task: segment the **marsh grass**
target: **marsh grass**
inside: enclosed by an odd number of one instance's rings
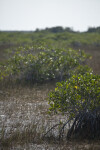
[[[35,143],[41,143],[42,140],[43,142],[43,134],[51,128],[55,123],[56,120],[58,123],[61,118],[61,116],[56,117],[55,115],[51,116],[48,113],[48,109],[49,107],[47,102],[46,99],[49,91],[54,88],[55,85],[51,84],[47,84],[38,86],[36,85],[32,87],[23,87],[19,86],[14,88],[10,87],[9,90],[7,87],[7,89],[3,87],[0,90],[1,91],[0,96],[0,146],[5,147],[11,146],[17,143],[17,144],[28,143],[30,142]]]
[[[83,142],[77,141],[67,141],[66,138],[66,134],[68,130],[67,126],[64,133],[64,139],[59,141],[59,132],[61,128],[61,126],[57,126],[53,129],[44,137],[44,134],[47,133],[50,128],[57,124],[64,123],[66,119],[66,115],[64,116],[63,116],[59,113],[58,115],[52,114],[48,114],[48,110],[49,106],[46,99],[47,99],[49,91],[55,88],[55,82],[50,82],[52,83],[48,83],[41,85],[25,86],[13,86],[5,87],[5,88],[1,86],[0,89],[1,93],[0,94],[0,147],[2,150],[19,149],[19,150],[24,149],[31,149],[29,150],[36,149],[49,149],[56,150],[54,149],[63,150],[76,150],[80,149],[85,150],[90,150],[88,149],[94,150],[93,145],[96,145],[98,147],[100,146],[96,140],[95,144],[93,144],[92,140],[89,144],[88,141]]]
[[[50,90],[55,88],[55,83],[52,81],[48,82],[50,83],[45,83],[42,85],[37,84],[33,85],[27,85],[27,86],[21,82],[21,86],[19,81],[15,82],[14,80],[12,84],[12,78],[9,77],[9,79],[4,79],[6,80],[1,83],[0,84],[0,150],[48,150],[56,150],[54,149],[61,150],[100,150],[100,140],[96,141],[94,140],[89,141],[77,140],[67,141],[66,138],[66,134],[68,130],[68,125],[66,128],[64,132],[64,139],[59,141],[59,132],[61,128],[59,125],[54,128],[49,132],[48,132],[51,128],[57,124],[60,124],[60,122],[64,123],[66,119],[66,116],[62,116],[61,114],[56,115],[54,114],[48,114],[48,110],[49,106],[46,100],[47,97]],[[92,68],[95,74],[100,74],[100,46],[97,47],[92,45],[90,46],[86,44],[82,44],[85,46],[78,46],[77,48],[77,43],[76,41],[76,45],[74,41],[74,49],[84,49],[86,53],[88,53],[92,55],[92,60],[87,60],[87,64]],[[15,48],[23,44],[19,42],[20,41],[24,41],[25,33],[23,38],[23,35],[18,41],[18,36],[17,38],[11,38],[10,43],[8,44],[5,43],[0,45],[0,63],[2,63],[6,61],[9,57],[8,51],[12,49],[15,53]],[[71,38],[67,32],[64,39],[68,41],[65,41],[59,42],[56,37],[57,33],[54,37],[57,39],[55,40],[47,41],[51,43],[52,43],[53,47],[59,47],[63,48],[64,44],[68,46],[70,44]],[[90,34],[90,39],[87,40],[87,38],[85,34],[83,34],[86,43],[90,43],[96,39],[96,34],[92,37]],[[72,39],[76,40],[78,36],[71,33]],[[33,36],[34,40],[39,38],[39,33],[37,33],[36,39],[34,35]],[[51,40],[53,36],[51,33],[50,36],[47,34],[48,38],[45,39],[51,38]],[[5,40],[7,42],[10,37],[6,39]],[[29,39],[31,37],[30,33],[29,35]],[[19,43],[14,44],[15,41]],[[36,51],[32,51],[35,53],[36,55]],[[99,40],[99,34],[98,36],[97,34],[98,38]],[[45,133],[47,135],[44,137]],[[3,36],[2,34],[1,37]],[[80,36],[79,37],[81,40]],[[72,46],[73,42],[71,45]]]
[[[48,83],[31,85],[25,85],[24,83],[20,85],[20,83],[12,82],[11,78],[8,79],[10,80],[6,80],[1,83],[0,84],[0,150],[25,149],[33,150],[38,149],[67,150],[99,150],[100,148],[100,141],[81,141],[77,140],[67,141],[66,138],[66,134],[68,130],[67,126],[64,133],[64,138],[59,143],[59,132],[61,128],[61,126],[57,126],[53,129],[44,137],[44,134],[48,132],[51,128],[57,124],[60,124],[60,122],[64,123],[66,119],[66,116],[62,116],[61,114],[56,115],[54,114],[49,115],[48,110],[49,106],[46,100],[48,96],[49,91],[55,88],[55,82],[52,81]],[[93,57],[92,64],[91,61],[87,62],[93,68],[95,72],[99,73],[99,57],[97,57],[97,55],[99,56],[99,47],[96,54],[93,49],[92,53],[91,50],[91,48],[85,51],[89,52],[91,52]]]
[[[1,146],[5,148],[6,147],[10,147],[17,144],[21,144],[21,145],[25,143],[32,143],[36,142],[39,143],[37,142],[41,143],[41,138],[40,131],[37,132],[37,124],[33,125],[31,125],[33,124],[29,125],[26,127],[24,127],[24,129],[22,131],[18,129],[14,132],[10,133],[10,134],[6,139],[4,131],[1,136]]]

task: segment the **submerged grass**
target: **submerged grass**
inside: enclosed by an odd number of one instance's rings
[[[64,136],[63,140],[60,141],[60,144],[58,139],[59,137],[60,126],[57,126],[53,129],[43,138],[45,133],[52,127],[57,124],[64,123],[67,117],[60,114],[57,115],[53,114],[48,114],[48,110],[49,106],[46,100],[47,97],[50,90],[55,88],[55,83],[50,82],[52,83],[47,83],[43,85],[36,85],[29,87],[16,86],[14,87],[4,88],[4,86],[0,88],[0,147],[2,150],[11,149],[20,149],[18,150],[25,149],[49,149],[56,150],[54,149],[63,150],[76,150],[80,149],[84,150],[88,149],[94,150],[93,145],[95,145],[100,148],[99,142],[97,141],[93,144],[95,142],[91,141],[90,143],[87,141],[79,142],[81,141],[67,141],[66,138],[66,134],[68,130],[68,125],[65,129]]]
[[[46,100],[46,98],[50,89],[54,88],[55,85],[49,84],[45,84],[45,85],[41,86],[43,85],[38,86],[36,85],[32,87],[15,87],[7,89],[3,87],[4,88],[0,89],[1,93],[0,94],[0,146],[2,147],[6,147],[11,146],[15,144],[15,145],[19,143],[19,144],[32,142],[33,143],[41,143],[42,137],[45,132],[56,123],[54,122],[56,121],[60,122],[59,121],[61,118],[61,116],[56,117],[55,115],[51,116],[48,113],[48,104]]]
[[[28,125],[27,127],[24,127],[23,131],[22,131],[18,129],[14,132],[10,133],[10,134],[7,138],[3,136],[5,136],[4,131],[2,136],[1,134],[1,144],[0,142],[1,147],[5,147],[3,148],[7,147],[11,147],[14,146],[15,143],[15,145],[18,144],[30,143],[30,142],[32,143],[37,142],[41,143],[41,138],[39,130],[37,133],[36,129],[37,131],[37,127],[36,123],[35,125],[30,124],[32,125]]]

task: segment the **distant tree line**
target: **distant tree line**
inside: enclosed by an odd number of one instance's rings
[[[41,32],[39,31],[47,32],[56,33],[67,32],[76,33],[80,31],[75,31],[71,28],[69,27],[65,27],[65,28],[61,26],[57,26],[55,27],[48,28],[48,27],[44,29],[38,29],[38,28],[34,31],[37,32]],[[89,27],[87,31],[86,30],[87,33],[96,32],[100,33],[100,27]]]
[[[67,31],[68,32],[74,32],[72,28],[68,27],[64,28],[60,26],[56,26],[56,27],[47,28],[43,29],[36,29],[35,32],[44,31],[55,33],[59,33]]]
[[[91,33],[92,32],[96,32],[100,33],[100,27],[89,27],[87,32]]]

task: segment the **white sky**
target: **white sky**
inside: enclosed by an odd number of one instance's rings
[[[100,0],[0,0],[0,30],[35,30],[36,28],[43,29],[47,27],[61,26],[66,27],[73,27],[74,30],[84,31],[87,30],[88,27],[95,27],[100,26]]]

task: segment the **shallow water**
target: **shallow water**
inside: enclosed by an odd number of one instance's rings
[[[51,140],[51,142],[47,140],[41,141],[37,139],[43,136],[42,135],[48,131],[52,126],[60,122],[60,121],[65,122],[66,118],[66,116],[62,116],[61,114],[57,115],[50,115],[48,114],[48,110],[49,106],[47,101],[48,93],[50,90],[55,88],[55,84],[52,84],[48,83],[50,84],[40,85],[36,85],[32,87],[22,87],[2,89],[0,91],[0,139],[2,136],[2,132],[5,140],[18,132],[25,132],[27,128],[31,131],[33,126],[35,126],[36,130],[34,136],[38,136],[33,139],[36,139],[30,142],[31,143],[26,142],[22,144],[21,141],[18,143],[12,141],[12,143],[9,148],[8,148],[4,146],[0,148],[3,150],[3,149],[22,150],[20,149],[27,150],[53,150],[57,149],[58,150],[62,149],[62,150],[66,149],[70,150],[85,149],[90,149],[91,145],[92,144],[82,143],[80,144],[76,142],[68,142],[66,141],[62,144],[55,140]],[[52,130],[52,136],[53,134],[56,138],[59,134],[58,129]],[[39,135],[37,134],[36,133],[40,133]],[[30,137],[32,136],[34,135],[30,135]]]
[[[4,130],[4,137],[5,139],[11,136],[11,134],[12,134],[17,131],[24,131],[24,129],[30,125],[37,125],[37,129],[39,132],[39,128],[41,131],[41,128],[46,128],[46,130],[45,132],[52,126],[56,123],[60,121],[60,119],[61,119],[65,118],[60,115],[57,116],[57,118],[54,114],[53,116],[48,115],[49,106],[47,100],[48,92],[52,89],[54,89],[54,86],[50,86],[50,84],[45,84],[45,85],[30,87],[25,88],[27,87],[22,88],[22,87],[17,88],[13,88],[7,89],[1,90],[0,95],[0,130],[2,134],[2,130]],[[0,133],[0,135],[1,137],[2,135]]]

